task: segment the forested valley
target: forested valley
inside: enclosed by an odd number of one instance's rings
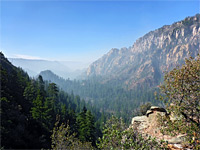
[[[200,54],[200,47],[199,43],[200,31],[200,15],[198,14],[192,17],[188,17],[181,21],[163,27],[150,32],[137,40],[131,48],[112,49],[102,57],[91,64],[85,73],[85,78],[81,80],[77,80],[63,79],[50,70],[43,71],[36,77],[30,77],[22,68],[16,67],[0,52],[1,107],[0,111],[1,119],[1,138],[0,149],[106,149],[134,149],[138,150],[143,149],[147,150],[158,149],[200,149]]]
[[[33,149],[50,148],[51,146],[51,135],[55,125],[59,126],[63,123],[69,125],[70,129],[70,134],[76,133],[76,138],[80,140],[81,143],[90,142],[92,146],[96,147],[96,142],[97,138],[101,136],[102,123],[105,122],[107,116],[101,112],[89,103],[87,103],[77,95],[74,95],[73,92],[69,94],[59,89],[55,83],[49,83],[43,80],[42,76],[38,76],[38,78],[34,79],[30,78],[23,70],[14,66],[6,59],[1,52],[1,121],[1,146],[6,149],[15,148],[26,149],[35,148]]]
[[[120,81],[111,82],[107,83],[101,83],[102,79],[99,77],[95,77],[84,80],[74,80],[66,79],[66,80],[58,76],[48,69],[47,71],[42,71],[40,74],[44,79],[50,82],[56,83],[60,88],[69,93],[72,91],[76,94],[79,95],[84,98],[87,102],[93,106],[94,106],[99,109],[98,110],[112,114],[119,118],[122,117],[124,120],[126,124],[130,124],[130,121],[133,116],[139,115],[141,114],[138,108],[142,105],[146,104],[147,103],[151,103],[151,105],[162,105],[161,101],[156,100],[154,93],[159,91],[157,87],[150,87],[146,84],[130,89],[125,88],[122,86]]]
[[[124,130],[128,127],[123,118],[112,116],[117,113],[108,112],[108,109],[101,109],[92,104],[90,100],[84,101],[86,100],[80,98],[80,96],[73,94],[73,91],[69,94],[60,89],[55,83],[43,80],[42,76],[40,75],[35,79],[30,77],[23,70],[12,65],[1,52],[1,133],[1,149],[50,149],[48,148],[57,149],[99,149],[110,148],[114,146],[117,148],[123,147],[127,149],[132,147],[139,148],[142,146],[150,149],[156,146],[167,147],[161,143],[157,143],[150,139],[144,139],[136,132],[132,130],[128,131]],[[140,109],[140,113],[145,112],[151,105],[149,102],[147,105]],[[126,135],[130,135],[125,143],[121,143],[121,138]]]
[[[34,79],[30,78],[23,70],[12,65],[1,52],[1,141],[1,149],[53,149],[141,149],[173,149],[174,145],[168,144],[168,141],[156,139],[155,137],[145,136],[140,130],[137,125],[134,125],[134,120],[143,121],[141,118],[148,118],[149,111],[156,107],[151,107],[152,103],[146,103],[138,108],[136,114],[141,116],[134,117],[130,126],[128,127],[123,118],[114,116],[116,113],[103,110],[96,106],[89,100],[85,101],[72,92],[69,94],[63,91],[53,82],[44,81],[41,75]],[[184,141],[181,141],[181,148],[186,147],[193,149],[200,149],[199,137],[200,133],[199,102],[199,68],[200,56],[195,60],[194,58],[186,59],[186,64],[179,68],[175,68],[167,74],[166,73],[164,83],[160,88],[159,98],[165,105],[168,110],[164,116],[157,116],[158,125],[154,127],[159,129],[163,136],[177,137],[184,134]],[[155,113],[150,111],[150,114]],[[170,116],[172,112],[173,116]]]

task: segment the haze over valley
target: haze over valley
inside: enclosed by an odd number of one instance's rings
[[[37,60],[13,58],[9,58],[10,62],[17,66],[19,66],[27,72],[32,77],[36,78],[40,75],[47,81],[51,83],[56,83],[58,87],[66,92],[77,94],[102,111],[107,113],[110,112],[114,113],[117,117],[122,117],[126,122],[130,122],[131,116],[135,115],[136,108],[143,104],[150,102],[153,104],[162,106],[163,104],[155,99],[154,92],[158,92],[158,86],[163,83],[165,72],[171,71],[174,68],[183,64],[186,58],[192,57],[196,58],[200,51],[200,15],[196,14],[195,16],[187,17],[183,20],[176,22],[171,25],[166,25],[153,31],[149,32],[135,41],[133,45],[128,48],[125,47],[120,49],[114,48],[97,60],[90,64],[74,62],[60,61]]]
[[[66,79],[70,78],[71,79],[79,78],[83,73],[89,65],[89,63],[81,62],[63,61],[58,61],[40,60],[29,59],[15,58],[9,58],[9,61],[13,64],[18,67],[20,67],[30,75],[28,76],[35,77],[42,71],[46,70],[50,70],[54,72],[60,76]]]
[[[0,99],[1,109],[0,113],[1,121],[1,135],[0,149],[99,149],[169,150],[181,149],[196,150],[200,149],[200,42],[200,16],[199,12],[200,0],[192,1],[4,1],[0,2],[1,12],[0,65],[1,95]]]

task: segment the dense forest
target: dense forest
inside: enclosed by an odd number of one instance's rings
[[[92,146],[96,146],[96,141],[98,137],[101,137],[101,132],[102,124],[106,119],[106,115],[102,112],[101,112],[93,106],[86,102],[77,95],[74,95],[73,92],[69,94],[59,89],[55,83],[49,83],[43,80],[42,76],[38,76],[36,79],[32,79],[21,69],[14,66],[6,59],[1,52],[1,62],[0,66],[1,74],[1,147],[6,149],[13,148],[32,148],[36,149],[45,148],[51,148],[51,139],[50,139],[55,123],[58,126],[62,124],[62,123],[70,125],[70,134],[76,133],[76,138],[80,140],[80,142],[90,142]]]
[[[58,76],[51,71],[47,70],[40,73],[40,74],[44,79],[57,84],[61,89],[69,93],[72,91],[76,94],[80,95],[82,97],[89,103],[97,108],[102,111],[110,113],[118,117],[122,117],[127,124],[130,124],[130,121],[132,117],[138,115],[139,111],[139,107],[144,104],[149,103],[156,105],[162,105],[161,101],[156,100],[154,93],[158,91],[157,87],[153,87],[145,86],[145,84],[142,86],[138,86],[133,89],[129,89],[125,88],[122,86],[120,81],[110,82],[106,83],[102,83],[100,77],[96,77],[90,78],[86,80],[72,80],[68,79],[66,80]]]
[[[70,94],[65,92],[52,82],[44,81],[42,76],[40,75],[35,79],[30,78],[23,70],[14,66],[0,53],[1,62],[0,66],[1,74],[1,149],[90,149],[145,149],[149,150],[154,149],[168,149],[172,146],[163,140],[159,140],[154,137],[146,136],[138,131],[136,126],[128,127],[124,121],[125,116],[119,117],[123,114],[130,112],[124,109],[137,107],[137,101],[133,101],[133,106],[129,106],[130,102],[125,100],[131,97],[137,100],[144,98],[150,101],[155,97],[149,93],[147,89],[141,87],[141,91],[137,89],[128,92],[120,91],[117,87],[110,91],[111,87],[106,88],[103,84],[91,83],[91,87],[96,88],[100,91],[106,90],[107,98],[118,95],[118,101],[113,101],[113,107],[109,109],[109,102],[102,107],[105,109],[100,109],[101,102],[98,103],[99,107],[93,104],[97,101],[90,101],[93,99],[82,99],[71,91]],[[200,137],[199,98],[200,94],[199,92],[200,86],[199,82],[200,70],[200,55],[196,59],[192,58],[186,59],[184,66],[175,68],[164,76],[165,79],[158,94],[160,100],[164,103],[169,113],[175,116],[175,120],[170,119],[171,116],[158,116],[159,128],[160,132],[165,135],[178,137],[180,134],[184,134],[184,141],[181,141],[182,146],[193,149],[200,149]],[[135,115],[145,115],[147,110],[151,107],[151,102],[141,101],[136,110]],[[84,85],[84,82],[76,81],[70,81],[72,86],[80,84]],[[85,93],[89,92],[89,82],[85,82],[87,84]],[[65,83],[62,78],[56,78]],[[122,102],[117,104],[121,98]],[[98,95],[95,90],[93,92]],[[115,113],[119,110],[119,114]],[[136,93],[131,95],[131,92]],[[123,101],[126,104],[122,105]],[[104,94],[100,92],[99,95]]]
[[[134,42],[130,48],[112,49],[102,57],[91,64],[90,66],[82,76],[82,80],[72,80],[62,78],[56,75],[60,73],[65,77],[70,70],[60,63],[49,61],[51,70],[42,71],[37,77],[32,78],[21,68],[14,66],[0,51],[0,83],[1,87],[0,104],[0,149],[111,149],[132,149],[136,150],[169,149],[191,149],[200,150],[200,47],[199,43],[200,31],[200,15],[198,14],[192,17],[188,17],[181,21],[173,23],[172,25],[166,25],[148,33]],[[55,68],[60,71],[52,73],[52,64],[57,64]],[[27,63],[30,69],[34,66]],[[5,45],[9,45],[10,41],[7,41]],[[67,53],[60,52],[61,56]],[[29,21],[34,18],[30,19],[30,15],[25,15],[29,17]],[[51,31],[55,31],[54,25]],[[65,41],[63,46],[67,46]],[[18,27],[27,27],[23,25]],[[43,27],[41,31],[45,31]]]
[[[40,75],[35,79],[29,77],[23,70],[12,65],[1,52],[1,62],[0,66],[1,74],[1,149],[8,149],[14,148],[23,149],[28,149],[55,148],[53,149],[62,148],[71,148],[69,149],[85,148],[89,149],[94,148],[101,148],[103,143],[100,139],[103,135],[102,132],[106,131],[105,124],[107,120],[111,117],[110,121],[114,118],[110,116],[117,113],[108,112],[109,101],[102,107],[105,109],[100,109],[102,105],[101,102],[97,103],[101,106],[98,107],[92,103],[90,99],[85,100],[80,98],[80,96],[76,95],[72,91],[68,93],[59,88],[55,83],[43,80],[43,77]],[[95,84],[87,83],[89,84],[85,87],[88,92],[90,85],[94,85],[98,88],[104,90],[99,94],[95,93],[97,91],[91,91],[98,95],[104,94],[112,95],[114,91],[110,91],[111,88],[106,88],[101,85]],[[66,84],[69,86],[79,85],[80,81],[70,81],[74,84]],[[128,126],[122,123],[122,127],[118,127],[124,129]],[[113,103],[115,107],[119,105],[117,102]],[[115,130],[111,130],[111,132],[115,132]],[[120,90],[118,94],[120,97]],[[115,120],[116,123],[117,118]]]
[[[1,149],[10,149],[14,148],[21,149],[35,149],[48,148],[59,149],[57,148],[66,149],[74,149],[81,148],[92,149],[97,148],[101,149],[108,146],[106,143],[109,140],[110,136],[117,136],[114,142],[120,142],[121,138],[128,133],[121,131],[128,127],[123,118],[119,120],[117,119],[123,114],[130,113],[126,111],[127,104],[120,106],[124,109],[119,109],[120,98],[126,97],[122,100],[128,99],[124,93],[117,88],[113,90],[111,87],[107,88],[101,84],[87,82],[86,92],[94,93],[98,96],[103,96],[100,94],[108,95],[107,98],[116,92],[118,96],[118,101],[114,102],[114,100],[109,102],[112,97],[108,99],[107,103],[101,104],[101,100],[96,106],[90,99],[81,99],[80,96],[76,95],[72,91],[68,93],[63,91],[63,89],[59,88],[55,83],[43,80],[43,77],[40,75],[35,79],[29,77],[23,70],[12,65],[2,53],[0,53],[1,59],[0,70],[1,68]],[[141,141],[135,145],[139,147],[145,143],[150,144],[150,148],[154,147],[153,141],[144,139],[134,131],[130,131],[131,137]],[[144,112],[152,104],[148,103],[139,109],[140,113]],[[69,86],[77,86],[82,83],[78,81],[69,81],[74,84],[66,84]],[[127,143],[133,142],[131,138],[128,142],[121,145],[116,143],[118,148],[122,146],[130,147]],[[89,91],[89,85],[93,88],[95,87],[101,92],[96,94],[96,90]],[[110,106],[110,102],[113,102],[113,111],[108,112]],[[113,125],[111,123],[111,128],[107,126],[110,121]],[[119,117],[116,118],[110,115],[113,114]],[[122,112],[121,114],[117,114],[117,111]],[[133,106],[129,106],[130,111]],[[138,95],[141,94],[138,90]],[[103,109],[100,109],[103,104]],[[77,90],[81,88],[76,87]]]

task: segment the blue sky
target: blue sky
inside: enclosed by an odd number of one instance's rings
[[[0,2],[1,12],[0,40],[1,44],[0,48],[7,57],[17,57],[37,59],[59,60],[74,61],[79,61],[90,62],[94,61],[106,53],[112,48],[119,48],[132,46],[136,39],[142,36],[148,32],[156,29],[164,25],[168,25],[181,20],[188,16],[192,16],[200,12],[200,0],[188,1],[155,1],[102,1],[66,1],[62,0],[58,1],[49,1],[45,0],[41,1],[25,1],[10,1],[4,0]]]

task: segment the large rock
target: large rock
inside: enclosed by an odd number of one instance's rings
[[[174,137],[168,140],[168,143],[173,144],[179,144],[183,142],[183,139],[182,138],[177,136],[178,137]]]
[[[148,117],[150,117],[148,116],[154,112],[151,110],[147,110],[146,115]]]
[[[164,108],[156,106],[151,106],[150,110],[153,111],[166,112],[167,112]]]
[[[132,118],[132,124],[134,124],[136,122],[145,122],[149,119],[145,116],[139,116]]]
[[[135,129],[145,137],[145,136],[147,137],[149,136],[154,137],[159,140],[163,140],[168,141],[168,143],[172,144],[172,146],[183,143],[184,139],[185,139],[185,135],[180,135],[172,137],[172,136],[167,135],[163,135],[160,130],[162,125],[159,121],[158,123],[158,116],[167,116],[169,115],[165,109],[157,106],[153,106],[146,112],[146,116],[139,116],[132,118],[131,127]],[[170,119],[170,116],[169,117]]]
[[[142,130],[146,128],[148,128],[149,125],[147,116],[139,116],[132,118],[132,125],[136,127],[138,130]]]

